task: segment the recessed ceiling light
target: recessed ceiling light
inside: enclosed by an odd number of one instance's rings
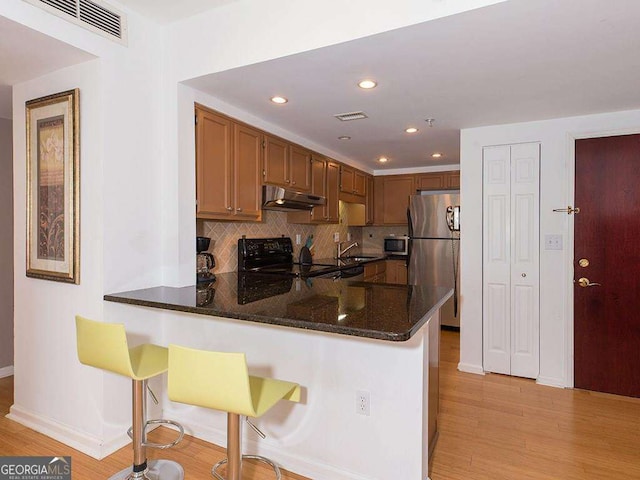
[[[275,96],[270,98],[273,103],[280,104],[284,104],[288,102],[288,99],[284,98],[286,97],[279,96]]]
[[[376,87],[377,83],[372,80],[366,79],[359,82],[358,86],[363,89],[372,89]]]
[[[431,154],[432,158],[440,158],[444,155],[441,153],[436,153],[438,152]]]
[[[339,136],[338,139],[341,140],[350,140],[351,138],[350,136],[344,135],[343,136]]]
[[[405,131],[407,133],[415,133],[419,130],[417,128],[413,127],[408,127],[410,128],[406,128]]]
[[[388,160],[389,159],[385,157],[381,157],[377,160],[381,163],[386,163]]]

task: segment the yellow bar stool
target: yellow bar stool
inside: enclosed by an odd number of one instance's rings
[[[182,480],[184,476],[183,468],[179,463],[167,460],[154,460],[147,462],[146,447],[164,449],[174,446],[182,440],[184,433],[183,427],[178,423],[168,420],[146,420],[146,409],[145,392],[148,388],[148,379],[166,372],[168,368],[168,348],[146,343],[133,348],[128,348],[125,327],[121,324],[99,322],[76,316],[77,347],[78,357],[81,363],[132,378],[132,427],[127,432],[133,441],[133,465],[110,477],[110,480],[128,479],[137,480]],[[177,428],[179,434],[176,440],[166,445],[146,442],[146,429],[149,424],[165,424]],[[157,404],[157,400],[149,388],[153,399]]]
[[[169,344],[169,361],[168,394],[172,401],[219,410],[227,412],[227,458],[213,466],[212,475],[219,480],[242,480],[242,458],[254,459],[268,464],[274,469],[277,479],[281,478],[280,468],[269,459],[261,456],[241,454],[241,441],[240,416],[259,418],[279,401],[283,399],[300,402],[300,386],[296,383],[248,375],[245,353],[227,353],[198,350]],[[217,473],[217,468],[228,462],[227,479]],[[247,419],[250,426],[264,439],[263,434]]]

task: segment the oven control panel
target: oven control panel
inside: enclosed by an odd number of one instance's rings
[[[287,237],[267,238],[247,238],[243,237],[238,240],[238,271],[244,271],[267,266],[293,262],[293,246],[291,238]]]

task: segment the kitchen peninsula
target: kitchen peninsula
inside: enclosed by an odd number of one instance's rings
[[[144,309],[148,318],[150,308],[161,309],[153,316],[161,327],[165,342],[222,351],[246,352],[251,372],[297,382],[304,386],[303,401],[298,405],[282,405],[260,420],[259,425],[269,438],[256,442],[246,438],[245,452],[266,455],[288,469],[314,479],[367,479],[400,478],[408,480],[424,480],[428,474],[429,447],[434,445],[436,432],[439,308],[453,293],[447,288],[380,284],[346,280],[285,278],[234,273],[218,274],[216,282],[207,286],[159,287],[108,295],[105,300],[126,305],[109,304],[121,318],[137,314],[129,305]],[[225,445],[225,424],[223,414],[164,402],[165,416],[181,421],[196,436],[220,445]],[[365,411],[360,411],[355,398],[362,394],[369,397]]]

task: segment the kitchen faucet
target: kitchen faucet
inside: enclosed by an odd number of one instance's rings
[[[348,246],[343,250],[341,249],[341,245],[342,245],[347,242],[338,242],[336,248],[336,258],[339,259],[348,251],[353,248],[359,246],[358,242],[355,242]]]

